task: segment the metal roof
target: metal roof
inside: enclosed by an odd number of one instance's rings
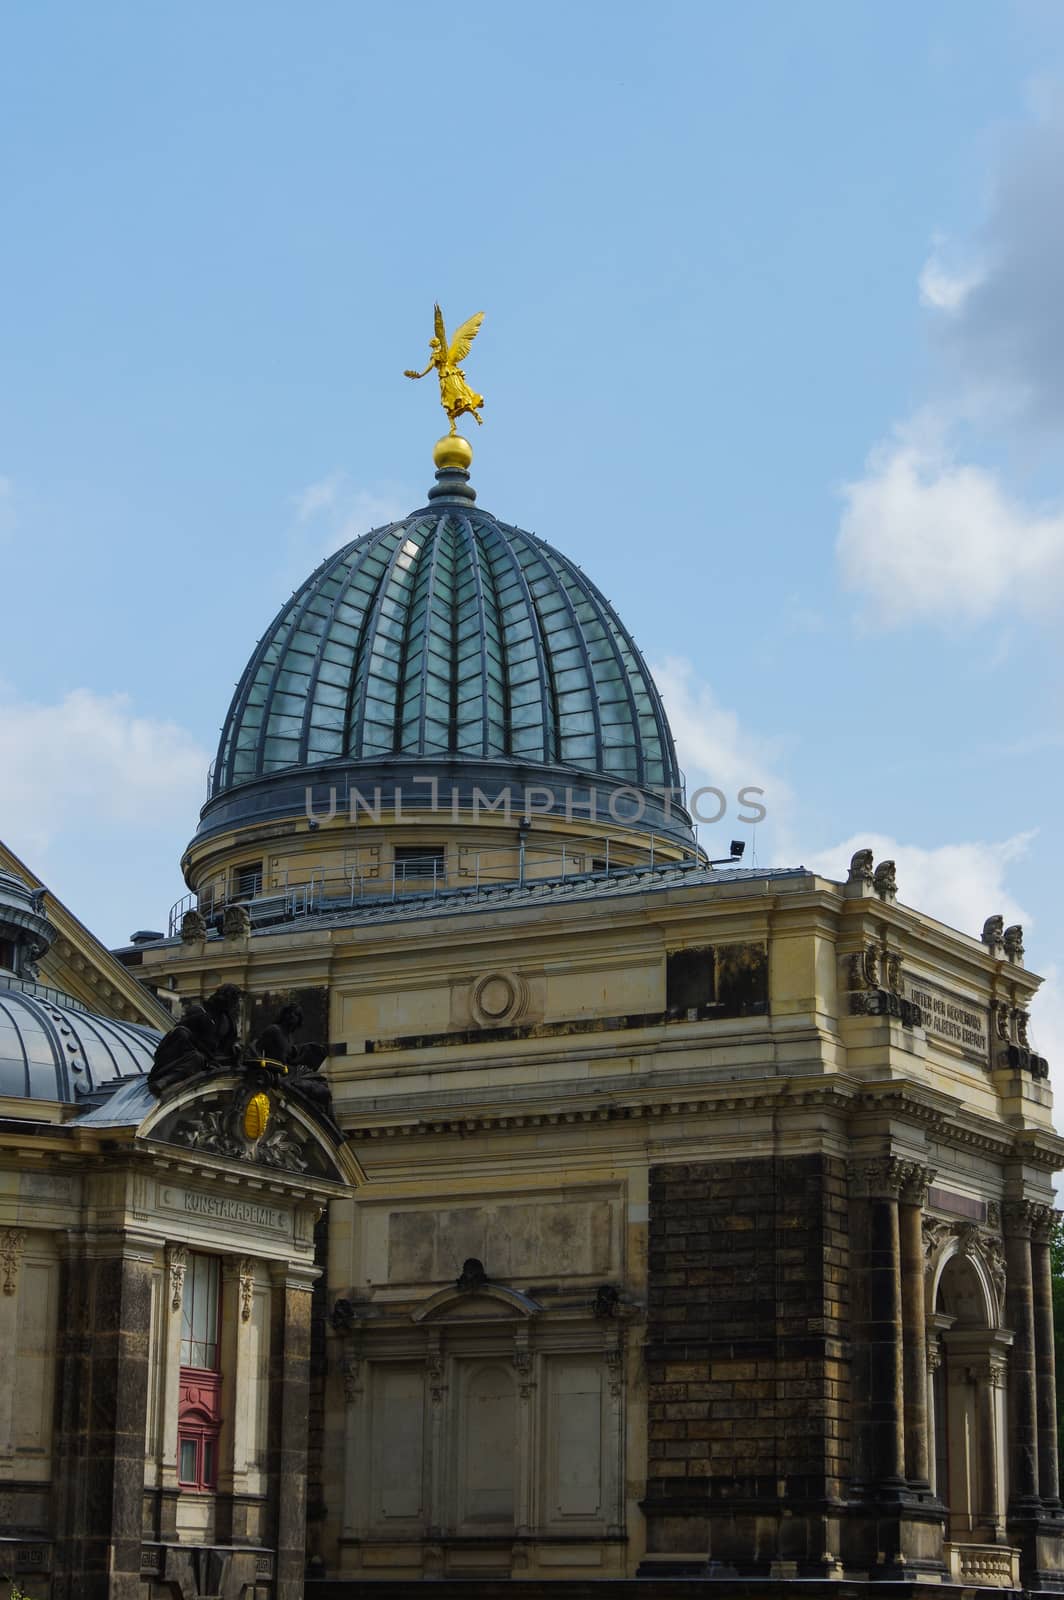
[[[146,1075],[152,1064],[155,1048],[162,1035],[150,1027],[100,1017],[45,986],[0,975],[0,1096],[72,1103],[131,1074]]]
[[[255,650],[238,685],[225,722],[211,782],[211,798],[276,773],[349,761],[377,764],[391,757],[499,761],[580,771],[647,788],[683,783],[661,699],[638,648],[608,601],[575,564],[539,538],[474,507],[464,473],[449,473],[450,485],[431,491],[436,503],[353,541],[323,563],[283,606]]]

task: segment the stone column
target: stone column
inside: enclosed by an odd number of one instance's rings
[[[864,1309],[868,1396],[866,1461],[873,1493],[885,1491],[895,1493],[904,1487],[905,1461],[903,1336],[899,1192],[910,1163],[891,1155],[857,1162],[850,1169],[856,1192],[865,1198],[867,1206]]]
[[[161,1355],[162,1369],[159,1380],[160,1412],[156,1536],[163,1540],[177,1540],[177,1509],[179,1492],[177,1475],[181,1342],[183,1319],[182,1311],[188,1260],[188,1247],[177,1242],[166,1245],[163,1287]]]
[[[140,1567],[148,1386],[153,1248],[108,1240],[111,1252],[101,1240],[97,1257],[74,1251],[65,1266],[62,1364],[59,1396],[56,1563],[53,1593],[57,1600],[141,1600]]]
[[[927,1190],[935,1175],[930,1169],[915,1163],[906,1163],[901,1185],[899,1215],[903,1336],[905,1477],[914,1488],[930,1488],[928,1374],[925,1295],[925,1267],[922,1227],[922,1209],[926,1201]]]
[[[1031,1246],[1031,1230],[1044,1208],[1025,1200],[1005,1202],[1003,1213],[1006,1244],[1007,1310],[1014,1338],[1010,1362],[1009,1405],[1010,1476],[1010,1515],[1025,1518],[1040,1512],[1035,1320]]]
[[[248,1328],[252,1314],[255,1282],[254,1258],[226,1256],[222,1266],[222,1325],[221,1329],[222,1423],[218,1447],[218,1476],[215,1517],[215,1537],[218,1544],[246,1543],[251,1535],[248,1513],[248,1459],[249,1429],[253,1415],[255,1374],[250,1367]]]
[[[305,1558],[310,1359],[311,1349],[311,1295],[318,1268],[282,1265],[271,1269],[274,1277],[271,1337],[270,1454],[272,1501],[276,1555],[274,1600],[302,1600]]]
[[[1046,1509],[1055,1512],[1060,1510],[1060,1492],[1056,1403],[1054,1331],[1050,1235],[1059,1215],[1047,1205],[1038,1207],[1032,1221],[1031,1256],[1034,1322],[1039,1495]]]

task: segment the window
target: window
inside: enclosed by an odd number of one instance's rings
[[[217,1483],[218,1438],[221,1426],[220,1319],[220,1259],[193,1253],[188,1260],[182,1303],[181,1363],[178,1414],[178,1480],[181,1487],[203,1491],[213,1490]]]
[[[196,1418],[186,1416],[180,1424],[178,1481],[182,1487],[207,1491],[215,1489],[217,1484],[217,1425],[199,1422]]]
[[[217,1369],[220,1284],[220,1262],[218,1258],[195,1254],[190,1257],[184,1289],[181,1358],[182,1367],[210,1370]]]
[[[396,878],[403,880],[417,880],[442,881],[445,870],[445,848],[441,846],[397,846],[394,851]]]
[[[712,950],[707,948],[669,951],[666,958],[666,1006],[668,1011],[683,1015],[691,1011],[697,1012],[714,1001],[714,963]]]
[[[259,860],[241,865],[234,869],[234,899],[241,900],[253,898],[261,894],[263,883],[263,862]]]

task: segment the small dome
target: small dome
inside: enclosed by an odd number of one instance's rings
[[[55,930],[44,913],[43,906],[46,891],[33,889],[19,876],[0,867],[0,969],[12,970],[17,976],[33,978],[35,971],[34,963],[51,947],[55,937]]]
[[[38,984],[0,978],[0,1096],[55,1101],[72,1102],[132,1074],[148,1074],[161,1033],[146,1026],[107,1019],[89,1012],[67,997]]]
[[[351,542],[321,565],[283,607],[262,639],[241,678],[223,729],[211,787],[212,802],[237,787],[298,770],[427,761],[552,769],[642,790],[679,789],[682,780],[662,702],[640,652],[609,602],[575,564],[541,539],[476,508],[465,471],[443,464],[428,507]]]

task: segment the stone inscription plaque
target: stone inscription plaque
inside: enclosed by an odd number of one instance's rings
[[[194,1189],[159,1185],[158,1202],[160,1208],[210,1221],[271,1232],[288,1236],[291,1232],[291,1220],[289,1212],[259,1201],[232,1196],[221,1196]]]
[[[989,1011],[965,997],[919,978],[907,977],[905,984],[906,998],[921,1009],[923,1025],[928,1034],[950,1042],[985,1065],[989,1062]]]
[[[470,1256],[482,1260],[490,1276],[502,1278],[548,1275],[560,1277],[609,1274],[611,1255],[611,1213],[608,1201],[539,1202],[390,1212],[388,1219],[388,1282],[442,1283],[457,1277],[463,1261]]]

